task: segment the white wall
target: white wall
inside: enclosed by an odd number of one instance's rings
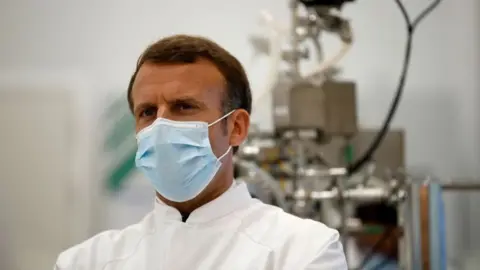
[[[255,30],[259,9],[265,8],[271,11],[276,18],[284,18],[288,22],[287,1],[270,0],[256,1],[234,1],[206,0],[194,4],[190,1],[95,1],[91,0],[77,1],[49,0],[45,1],[27,0],[3,0],[0,5],[0,34],[1,39],[0,66],[6,69],[38,69],[54,72],[70,70],[89,78],[98,92],[113,90],[123,92],[138,56],[146,45],[160,37],[175,33],[193,33],[209,36],[230,50],[244,63],[251,74],[254,91],[262,87],[264,64],[261,60],[250,66],[252,53],[247,42],[247,35]],[[478,98],[476,94],[479,84],[475,76],[479,70],[478,64],[479,26],[480,9],[478,1],[472,0],[445,1],[438,9],[418,30],[415,42],[411,71],[405,95],[411,100],[424,97],[430,103],[416,108],[429,107],[436,112],[441,123],[443,108],[432,106],[439,95],[452,95],[446,98],[457,117],[454,129],[468,131],[458,134],[456,149],[461,152],[456,169],[449,170],[453,175],[474,173],[472,162],[480,157],[477,150],[471,147],[478,133],[479,121],[474,112]],[[360,120],[367,125],[377,125],[382,119],[387,106],[384,102],[390,97],[396,84],[402,57],[405,35],[402,19],[393,1],[370,0],[348,5],[344,13],[351,18],[355,32],[356,44],[349,56],[344,61],[344,77],[357,80],[359,86]],[[406,1],[414,15],[430,0]],[[269,118],[260,118],[257,113],[255,119],[268,124]],[[331,39],[327,47],[332,49],[336,43]],[[255,111],[262,112],[269,108],[255,107]],[[403,125],[405,121],[396,120],[396,124]],[[406,113],[405,106],[399,113]],[[410,157],[418,156],[412,152]]]
[[[251,60],[252,52],[247,41],[247,35],[255,30],[259,10],[266,7],[277,18],[282,18],[288,23],[287,1],[269,0],[228,1],[214,0],[191,1],[109,0],[98,1],[90,0],[2,0],[0,4],[0,70],[15,70],[22,73],[26,70],[38,70],[60,76],[65,72],[73,72],[87,78],[95,91],[77,94],[95,102],[97,96],[104,96],[106,92],[113,91],[123,94],[137,58],[146,45],[160,37],[175,33],[193,33],[211,37],[236,55],[246,65],[255,91],[262,87],[263,74],[266,70],[265,61],[260,60],[253,64]],[[443,177],[480,175],[480,100],[478,75],[480,71],[480,3],[476,0],[443,1],[445,2],[419,28],[416,35],[411,69],[405,93],[405,98],[394,125],[406,127],[408,134],[407,157],[409,165],[426,165]],[[392,0],[359,0],[354,4],[348,5],[343,13],[352,20],[355,33],[355,46],[343,63],[344,77],[356,80],[359,88],[360,122],[368,126],[375,126],[382,121],[390,98],[396,85],[403,55],[405,32],[401,16]],[[451,242],[457,252],[465,242],[464,218],[456,209],[469,207],[465,202],[450,203],[450,219],[463,221],[449,224],[457,236],[452,237]],[[270,119],[259,117],[269,113],[270,106],[256,107],[254,119],[270,126]],[[429,0],[405,1],[413,15],[428,4]],[[327,47],[331,50],[337,44],[332,38]]]

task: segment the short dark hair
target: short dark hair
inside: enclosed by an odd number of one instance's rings
[[[245,71],[241,64],[233,55],[216,43],[206,38],[198,36],[182,35],[175,35],[169,37],[163,38],[149,46],[141,55],[138,60],[136,69],[130,80],[128,88],[128,100],[131,111],[133,109],[133,103],[131,95],[133,85],[137,74],[141,66],[146,62],[162,64],[167,63],[177,64],[178,63],[194,63],[200,59],[205,59],[209,61],[217,67],[223,76],[226,82],[226,95],[223,106],[224,113],[227,113],[234,109],[245,109],[249,114],[251,111],[251,91],[249,82]]]
[[[252,101],[250,84],[245,71],[241,64],[233,55],[216,43],[204,37],[185,35],[174,35],[162,39],[152,44],[142,53],[137,62],[136,68],[129,82],[127,96],[130,109],[133,113],[132,88],[139,69],[145,62],[162,64],[193,63],[201,59],[206,59],[216,66],[223,76],[226,83],[226,94],[223,100],[222,105],[223,113],[225,114],[235,109],[243,109],[251,114],[251,105]],[[238,147],[234,147],[235,153]]]

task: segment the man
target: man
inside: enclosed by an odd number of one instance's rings
[[[184,35],[179,35],[163,39],[148,47],[139,60],[128,89],[128,100],[136,121],[138,147],[136,165],[152,183],[157,192],[154,210],[139,223],[119,231],[108,231],[95,236],[91,239],[62,253],[57,260],[56,269],[98,269],[102,270],[125,269],[145,270],[242,269],[311,269],[346,270],[347,266],[337,232],[317,222],[298,218],[251,198],[245,184],[234,182],[232,155],[247,136],[250,121],[251,101],[250,86],[244,70],[238,60],[218,45],[204,38]]]

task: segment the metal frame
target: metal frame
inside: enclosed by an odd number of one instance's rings
[[[314,191],[309,194],[302,192],[298,192],[293,196],[297,200],[304,200],[308,198],[314,200],[334,200],[338,201],[342,218],[339,230],[342,236],[342,242],[345,246],[351,231],[348,225],[348,218],[345,206],[349,201],[362,202],[372,202],[382,200],[393,200],[398,203],[398,209],[399,225],[403,230],[403,236],[399,242],[399,263],[400,269],[417,270],[423,269],[425,259],[430,258],[430,254],[423,254],[422,243],[421,212],[421,199],[420,192],[422,188],[429,184],[429,178],[418,178],[420,179],[407,178],[402,186],[395,192],[389,191],[381,188],[361,187],[346,190],[344,181],[346,177],[342,177],[346,171],[341,168],[333,168],[327,172],[332,178],[336,184],[332,190],[324,191]],[[476,181],[463,179],[457,179],[447,183],[440,184],[442,191],[480,191],[480,180]],[[431,246],[431,241],[427,244]],[[423,256],[429,256],[424,259]]]

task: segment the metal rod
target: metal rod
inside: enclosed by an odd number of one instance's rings
[[[399,255],[398,253],[399,263],[400,269],[410,269],[411,261],[410,254],[407,249],[410,247],[411,233],[411,229],[408,225],[408,210],[411,206],[411,202],[408,196],[406,201],[398,204],[397,207],[398,227],[403,228],[404,232],[401,238],[398,239],[398,247]]]
[[[345,190],[345,186],[344,183],[345,179],[341,177],[335,177],[335,184],[336,184],[339,197],[338,202],[340,210],[341,220],[340,228],[339,233],[340,231],[342,245],[345,249],[347,246],[347,242],[349,237],[347,209],[347,199],[344,195]],[[345,253],[345,255],[348,262],[348,260],[347,253]]]
[[[292,23],[291,36],[291,42],[293,55],[292,64],[293,68],[293,72],[295,76],[299,76],[300,75],[299,60],[298,56],[299,48],[299,42],[300,44],[299,38],[297,32],[297,28],[299,24],[298,14],[299,2],[300,1],[295,0],[291,0],[290,3],[290,7]]]
[[[472,181],[464,182],[458,182],[454,181],[456,182],[444,183],[442,183],[441,186],[443,190],[448,191],[480,191],[480,183],[476,183]]]
[[[422,254],[421,241],[420,216],[420,193],[421,185],[416,183],[410,183],[407,190],[406,201],[400,204],[399,205],[399,226],[404,229],[404,235],[399,242],[400,258],[400,265],[401,269],[416,270],[422,269]]]
[[[358,188],[354,189],[348,189],[343,191],[343,197],[348,200],[358,201],[365,202],[372,202],[387,199],[389,196],[389,192],[382,188]],[[332,190],[324,191],[314,191],[310,193],[310,199],[319,201],[324,200],[339,200],[341,195],[337,188]],[[297,192],[294,196],[295,198],[300,200],[305,198],[308,194]]]

